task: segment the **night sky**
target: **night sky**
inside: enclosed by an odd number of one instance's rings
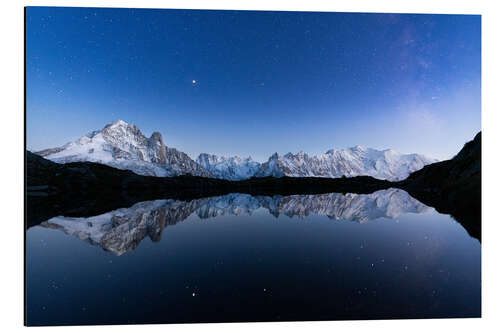
[[[415,152],[442,159],[450,158],[481,129],[481,17],[474,15],[435,15],[222,11],[28,7],[26,16],[27,132],[27,148],[37,150],[62,145],[117,119],[136,124],[148,136],[154,131],[161,131],[165,144],[187,153],[193,158],[202,152],[224,155],[252,156],[256,161],[264,161],[275,151],[281,154],[302,151],[312,154],[324,153],[331,148],[343,148],[360,145],[381,149],[391,148],[406,153]]]

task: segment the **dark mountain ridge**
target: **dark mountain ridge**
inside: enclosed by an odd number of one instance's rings
[[[412,173],[408,178],[403,181],[399,182],[396,186],[404,189],[417,199],[426,205],[434,207],[438,212],[452,215],[457,220],[463,224],[467,224],[466,228],[470,234],[479,239],[481,238],[481,132],[479,132],[472,141],[466,143],[457,155],[450,160],[434,163],[426,166],[420,170]]]

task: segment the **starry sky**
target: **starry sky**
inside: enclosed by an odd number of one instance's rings
[[[391,148],[404,153],[420,153],[440,159],[450,158],[481,129],[481,16],[475,15],[372,14],[350,13],[174,10],[28,7],[26,14],[26,88],[27,148],[34,151],[62,145],[115,120],[121,119],[136,124],[147,137],[154,131],[162,132],[165,145],[184,151],[194,159],[201,151],[228,156],[251,156],[258,161],[265,161],[271,154],[303,151],[314,155],[332,148],[344,148],[359,145],[380,149]]]

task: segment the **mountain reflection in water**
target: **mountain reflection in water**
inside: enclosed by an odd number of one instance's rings
[[[140,202],[129,208],[118,209],[101,215],[86,218],[56,217],[42,223],[41,227],[57,229],[118,255],[134,250],[147,235],[154,241],[159,241],[164,228],[187,219],[190,215],[195,214],[201,219],[214,218],[220,216],[250,214],[261,208],[267,209],[269,213],[276,217],[283,215],[290,217],[297,216],[301,218],[314,214],[326,216],[333,220],[347,220],[361,223],[380,218],[394,219],[406,213],[422,213],[430,208],[411,197],[406,191],[398,189],[387,189],[368,194],[346,194],[334,193],[313,195],[267,196],[256,196],[234,193],[222,196],[198,199],[190,201],[168,200],[160,200]]]

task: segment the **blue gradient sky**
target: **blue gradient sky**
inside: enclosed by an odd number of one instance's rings
[[[418,15],[229,11],[213,11],[29,7],[27,12],[27,146],[30,151],[59,146],[118,119],[137,124],[148,137],[155,130],[162,132],[166,145],[180,149],[194,158],[201,152],[229,155],[252,156],[255,160],[264,161],[275,151],[281,154],[302,151],[312,154],[323,153],[329,149],[350,147],[358,144],[379,149],[391,148],[403,152],[416,152],[442,159],[451,157],[481,129],[481,18],[473,15]]]

